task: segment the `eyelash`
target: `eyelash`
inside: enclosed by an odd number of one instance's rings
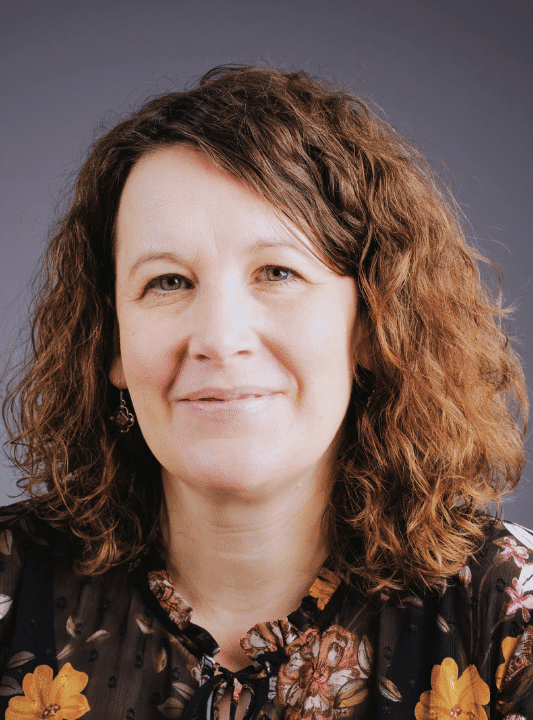
[[[153,290],[157,293],[162,294],[168,294],[180,290],[187,289],[189,288],[178,287],[174,289],[169,289],[165,290],[161,289],[160,284],[162,281],[175,278],[188,283],[189,281],[179,274],[172,273],[159,276],[153,279],[147,286],[146,290]],[[286,271],[294,277],[287,279],[282,279],[276,282],[272,282],[271,284],[285,285],[296,281],[298,277],[295,271],[287,267],[272,265],[267,265],[260,268],[260,271],[271,270],[277,270]]]

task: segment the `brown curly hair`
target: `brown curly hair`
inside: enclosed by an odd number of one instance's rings
[[[93,575],[132,558],[157,539],[162,495],[158,467],[138,428],[119,436],[109,417],[118,404],[117,391],[107,379],[113,351],[114,299],[113,235],[118,203],[127,175],[141,156],[161,146],[188,142],[207,155],[216,165],[253,188],[299,226],[312,228],[314,243],[332,270],[356,279],[367,317],[368,370],[357,368],[328,515],[331,549],[340,569],[361,574],[369,591],[415,586],[435,587],[459,568],[482,540],[487,508],[517,484],[524,461],[523,442],[526,402],[522,369],[500,325],[506,313],[483,286],[477,264],[483,257],[466,243],[456,205],[415,150],[359,98],[302,72],[287,72],[269,67],[223,66],[209,71],[193,89],[157,96],[97,141],[79,174],[70,207],[56,227],[44,257],[40,292],[34,302],[31,340],[27,357],[8,389],[3,415],[11,430],[12,459],[25,474],[18,482],[30,495],[39,515],[81,538],[85,551],[77,570]]]

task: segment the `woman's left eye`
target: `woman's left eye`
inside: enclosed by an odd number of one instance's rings
[[[189,284],[187,280],[182,276],[178,274],[171,274],[167,275],[163,275],[155,278],[148,284],[147,289],[152,289],[160,293],[168,293],[174,291],[187,289]]]
[[[260,271],[268,282],[291,282],[296,279],[295,273],[289,268],[278,266],[264,266]]]

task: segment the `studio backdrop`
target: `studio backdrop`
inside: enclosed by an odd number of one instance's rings
[[[4,366],[25,322],[35,269],[51,225],[92,140],[150,96],[169,90],[179,90],[219,63],[264,62],[286,69],[300,68],[327,79],[341,82],[383,111],[387,120],[420,149],[451,189],[467,219],[466,232],[477,247],[502,269],[505,303],[516,306],[515,321],[507,329],[524,363],[531,388],[533,357],[533,204],[532,199],[533,159],[533,6],[530,0],[210,0],[46,0],[3,0],[0,45],[1,142],[2,146],[0,299],[1,357]],[[505,507],[505,518],[532,527],[533,473],[528,464],[521,484]],[[0,468],[0,504],[10,503],[17,492],[15,470],[5,462]]]

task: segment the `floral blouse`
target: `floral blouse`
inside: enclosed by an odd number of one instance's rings
[[[261,720],[315,720],[345,718],[360,720],[441,720],[445,718],[525,720],[533,717],[533,535],[519,526],[497,522],[480,549],[442,591],[367,597],[355,578],[343,581],[325,566],[298,608],[286,618],[261,623],[251,628],[241,642],[251,664],[235,673],[217,664],[217,643],[209,633],[194,623],[194,613],[176,593],[161,558],[155,552],[142,557],[132,566],[119,566],[99,576],[83,577],[72,571],[76,542],[35,517],[29,504],[21,503],[0,510],[0,641],[3,678],[0,687],[0,716],[7,719],[108,720],[217,719],[220,699],[229,688],[232,697],[229,715]]]

